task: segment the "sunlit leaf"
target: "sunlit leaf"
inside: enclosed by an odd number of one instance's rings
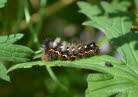
[[[108,80],[104,80],[96,82],[90,80],[92,76],[93,75],[89,75],[88,80],[88,88],[86,92],[86,97],[108,97],[116,94],[122,92],[126,91],[126,92],[130,90],[135,89],[135,88],[137,84],[137,83],[134,82],[137,80],[132,80],[128,78],[116,77],[113,78]],[[135,97],[134,95],[133,97]]]
[[[99,8],[95,6],[91,6],[90,4],[82,2],[81,2],[79,3],[78,4],[81,9],[80,13],[81,12],[88,16],[88,17],[92,19],[92,21],[85,22],[84,24],[87,25],[93,26],[99,29],[104,32],[105,32],[106,36],[117,46],[117,49],[124,59],[126,63],[135,64],[138,64],[138,50],[134,50],[136,49],[135,44],[136,46],[136,41],[138,36],[137,32],[130,32],[130,30],[132,26],[131,15],[126,12],[121,13],[115,10],[113,6],[105,2],[102,2],[102,5],[106,13],[105,14],[101,12]],[[138,66],[137,65],[132,67],[135,69],[138,68]],[[136,70],[135,70],[136,72],[138,71]],[[88,7],[85,7],[86,6]],[[96,11],[98,12],[95,12]]]
[[[102,2],[101,4],[101,8],[97,6],[93,6],[87,3],[83,2],[79,2],[78,4],[81,10],[79,11],[89,17],[91,20],[82,24],[87,25],[89,25],[98,29],[104,32],[106,36],[110,39],[112,43],[116,45],[117,49],[123,58],[125,63],[121,63],[119,62],[120,65],[115,65],[119,63],[117,63],[113,64],[114,68],[110,67],[110,70],[112,70],[112,72],[111,74],[115,77],[112,79],[99,81],[97,82],[95,81],[94,83],[92,80],[88,80],[88,88],[86,92],[86,97],[108,97],[114,95],[118,96],[119,97],[134,97],[138,96],[135,92],[138,86],[137,82],[138,72],[138,53],[137,46],[138,34],[137,32],[131,32],[130,30],[132,26],[132,21],[133,17],[128,13],[127,13],[126,9],[128,8],[129,4],[126,2],[121,2],[117,4],[117,2],[110,4],[106,2]],[[108,57],[108,58],[101,56],[102,60],[106,59],[106,61],[110,61],[112,64],[111,60],[115,60],[113,59]],[[91,74],[88,78],[88,79],[92,79],[93,76]],[[135,75],[136,79],[134,79],[133,80],[132,75]],[[118,75],[116,75],[116,72],[118,72]],[[120,72],[122,76],[119,75]],[[130,75],[129,76],[129,77],[126,76]],[[132,92],[127,92],[130,91]],[[128,95],[130,96],[125,96]],[[123,69],[123,73],[122,71]]]

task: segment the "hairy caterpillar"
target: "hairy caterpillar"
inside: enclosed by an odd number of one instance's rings
[[[57,59],[58,58],[66,60],[73,60],[84,57],[91,55],[97,55],[99,53],[99,49],[94,42],[91,42],[84,45],[80,44],[82,45],[75,46],[74,44],[70,44],[65,42],[61,42],[61,39],[59,38],[57,38],[53,41],[48,40],[50,39],[46,39],[44,45],[42,45],[42,49],[43,53],[42,59],[45,61],[52,61]]]

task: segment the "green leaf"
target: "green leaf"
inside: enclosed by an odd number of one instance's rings
[[[5,5],[6,2],[7,4],[7,0],[0,0],[0,8],[4,7]]]
[[[137,85],[137,81],[136,80],[126,79],[128,78],[116,77],[112,78],[114,79],[106,80],[102,81],[94,82],[90,80],[89,80],[92,76],[93,75],[89,75],[88,84],[88,88],[86,92],[86,97],[108,97],[118,93],[126,91],[127,92],[132,90],[132,89],[134,90]],[[136,97],[138,96],[134,96],[132,97]],[[123,97],[122,95],[121,97]]]
[[[10,78],[7,74],[7,70],[5,66],[1,63],[0,64],[0,78],[6,81],[10,81]]]
[[[72,65],[67,65],[69,64],[78,63],[79,66],[79,62],[81,66],[80,69],[81,67],[88,68],[84,65],[83,64],[83,63],[90,64],[88,63],[93,64],[97,64],[101,66],[105,67],[105,62],[110,62],[117,65],[116,66],[120,65],[121,63],[121,65],[124,64],[123,62],[113,57],[106,55],[102,56],[97,56],[90,58],[84,59],[73,61],[69,62],[71,61],[56,61],[48,62],[38,61],[34,62],[22,63],[18,65],[19,64],[15,65],[8,70],[11,71],[15,69],[22,68],[31,68],[33,66],[38,65],[42,66],[40,65],[47,65],[47,63],[49,67],[49,65],[52,66],[60,66],[60,64],[64,64],[64,66],[67,66],[72,67]],[[75,67],[78,65],[74,65]]]
[[[136,49],[136,42],[138,39],[135,37],[138,37],[138,36],[137,32],[130,32],[131,26],[132,28],[132,23],[131,19],[132,17],[126,12],[121,12],[117,10],[116,9],[114,5],[114,7],[108,3],[104,2],[102,2],[102,5],[104,9],[105,13],[102,13],[101,9],[96,6],[91,6],[90,4],[83,2],[79,2],[78,4],[81,9],[80,12],[88,16],[92,21],[85,22],[84,25],[88,25],[93,26],[101,30],[101,31],[105,32],[106,36],[118,47],[117,49],[123,58],[124,58],[125,62],[132,65],[132,69],[133,67],[137,73],[138,65],[133,66],[135,65],[133,64],[138,64],[138,50],[134,50]]]
[[[16,69],[21,68],[32,68],[30,67],[38,65],[41,66],[45,65],[50,66],[63,66],[72,67],[83,68],[87,69],[96,70],[100,72],[102,72],[110,74],[114,76],[119,76],[132,79],[138,78],[138,77],[134,75],[137,74],[130,68],[128,66],[124,65],[121,64],[123,63],[119,63],[121,61],[115,60],[110,61],[110,60],[106,58],[113,58],[111,57],[106,56],[100,57],[102,56],[97,56],[95,57],[85,59],[77,60],[72,62],[66,61],[61,61],[45,62],[41,61],[33,62],[23,63],[15,65],[8,70],[8,72],[9,72]],[[105,65],[105,61],[106,63],[107,61],[112,63],[114,67],[115,68],[111,68]],[[113,63],[117,63],[118,64],[115,64]]]
[[[8,71],[11,71],[15,69],[22,68],[29,68],[36,65],[40,65],[41,67],[41,65],[56,66],[60,66],[64,65],[62,66],[74,67],[83,68],[95,70],[102,72],[108,73],[114,75],[128,77],[130,77],[128,76],[133,77],[131,76],[132,74],[135,77],[134,75],[136,74],[132,69],[125,65],[121,65],[124,63],[110,56],[95,56],[95,57],[84,59],[73,61],[74,62],[61,61],[45,62],[41,61],[35,62],[23,63],[18,65],[18,64],[10,68]],[[105,62],[111,62],[114,66],[114,68],[110,68],[105,65]],[[127,73],[130,72],[130,74],[124,75],[124,73]],[[93,64],[95,65],[90,65]],[[118,73],[119,71],[119,75]],[[111,59],[113,60],[110,60]]]
[[[0,59],[9,61],[18,62],[26,62],[32,59],[32,58],[34,54],[34,53],[31,49],[24,46],[9,44],[0,44]]]
[[[0,44],[5,44],[3,43],[9,44],[13,43],[17,41],[23,37],[23,34],[12,34],[8,36],[0,36]]]
[[[91,20],[82,24],[87,25],[89,25],[95,27],[104,32],[107,37],[111,40],[111,42],[117,46],[117,49],[123,58],[125,62],[125,63],[118,62],[114,59],[109,57],[105,57],[101,56],[101,60],[99,56],[98,59],[99,60],[110,62],[113,64],[113,68],[109,66],[110,70],[105,69],[107,70],[105,72],[103,68],[102,68],[102,72],[107,73],[113,75],[113,78],[105,80],[106,78],[102,80],[103,75],[98,75],[101,76],[101,81],[97,81],[89,80],[89,79],[93,79],[93,75],[89,75],[88,79],[88,88],[86,92],[86,97],[108,97],[117,94],[116,97],[137,97],[138,95],[136,91],[138,88],[137,80],[138,74],[138,52],[137,47],[138,33],[136,32],[131,32],[130,30],[132,26],[132,16],[126,12],[127,9],[129,5],[125,0],[125,2],[121,2],[117,4],[117,2],[110,4],[106,2],[102,2],[101,4],[103,9],[102,9],[97,6],[91,6],[90,4],[83,2],[79,2],[78,4],[81,10],[79,11],[89,17]],[[94,67],[98,69],[97,71],[101,69],[101,68],[97,68],[97,66]],[[136,78],[136,79],[132,77],[133,76],[137,77]],[[94,68],[90,68],[93,69],[94,71]],[[115,60],[113,61],[110,60]],[[119,65],[116,64],[121,64]]]
[[[121,0],[113,0],[113,2],[111,3],[114,8],[115,9],[121,11],[127,11],[128,7],[129,7],[131,2],[127,1],[128,0],[121,2],[119,1]]]
[[[88,80],[88,88],[86,93],[86,97],[101,97],[101,95],[103,95],[102,97],[107,97],[117,93],[119,93],[123,91],[127,91],[133,89],[137,86],[138,75],[130,68],[124,63],[121,61],[114,58],[110,56],[104,55],[106,56],[97,56],[90,58],[82,59],[74,61],[56,61],[48,62],[40,61],[24,63],[19,64],[15,65],[8,70],[7,73],[9,73],[9,72],[19,68],[30,68],[33,66],[38,66],[36,65],[43,66],[62,66],[73,67],[82,68],[99,71],[100,72],[107,73],[105,74],[95,74],[89,75]],[[105,62],[111,62],[112,65],[113,63],[113,67],[109,67],[105,65]]]
[[[88,79],[86,80],[94,82],[99,81],[101,81],[113,79],[113,76],[105,74],[98,73],[94,74],[89,74]]]
[[[137,97],[138,95],[138,91],[137,93],[138,88],[138,84],[135,88],[129,91],[128,92],[128,97]]]

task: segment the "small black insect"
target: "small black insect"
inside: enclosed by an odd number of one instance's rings
[[[108,67],[113,67],[113,65],[109,62],[105,62],[105,65]]]

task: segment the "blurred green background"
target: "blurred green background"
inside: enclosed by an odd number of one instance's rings
[[[67,41],[71,43],[85,42],[93,41],[97,42],[104,37],[103,33],[94,28],[90,27],[82,26],[82,23],[88,19],[85,16],[79,13],[79,9],[76,3],[81,0],[8,0],[5,7],[0,10],[0,35],[6,35],[18,33],[23,33],[24,35],[23,39],[22,39],[16,43],[18,44],[27,46],[36,51],[39,50],[44,41],[46,37],[53,39],[57,37],[61,37],[63,41]],[[34,67],[30,69],[20,69],[14,71],[9,74],[11,78],[11,83],[6,82],[0,79],[0,97],[85,97],[85,91],[87,87],[87,81],[86,83],[87,74],[96,71],[91,71],[87,70],[72,68],[56,67],[52,68],[57,77],[62,84],[67,90],[57,84],[50,76],[46,68],[47,67],[41,67],[37,66],[39,67]],[[110,53],[112,55],[117,55],[113,48],[112,49],[108,43],[102,48],[101,52],[106,54]],[[82,0],[90,3],[99,5],[101,1],[111,2],[113,0]],[[131,5],[129,9],[130,12],[135,13],[136,11],[135,6],[132,6],[138,1],[128,0]],[[5,62],[7,68],[12,66],[16,63],[9,62]]]

